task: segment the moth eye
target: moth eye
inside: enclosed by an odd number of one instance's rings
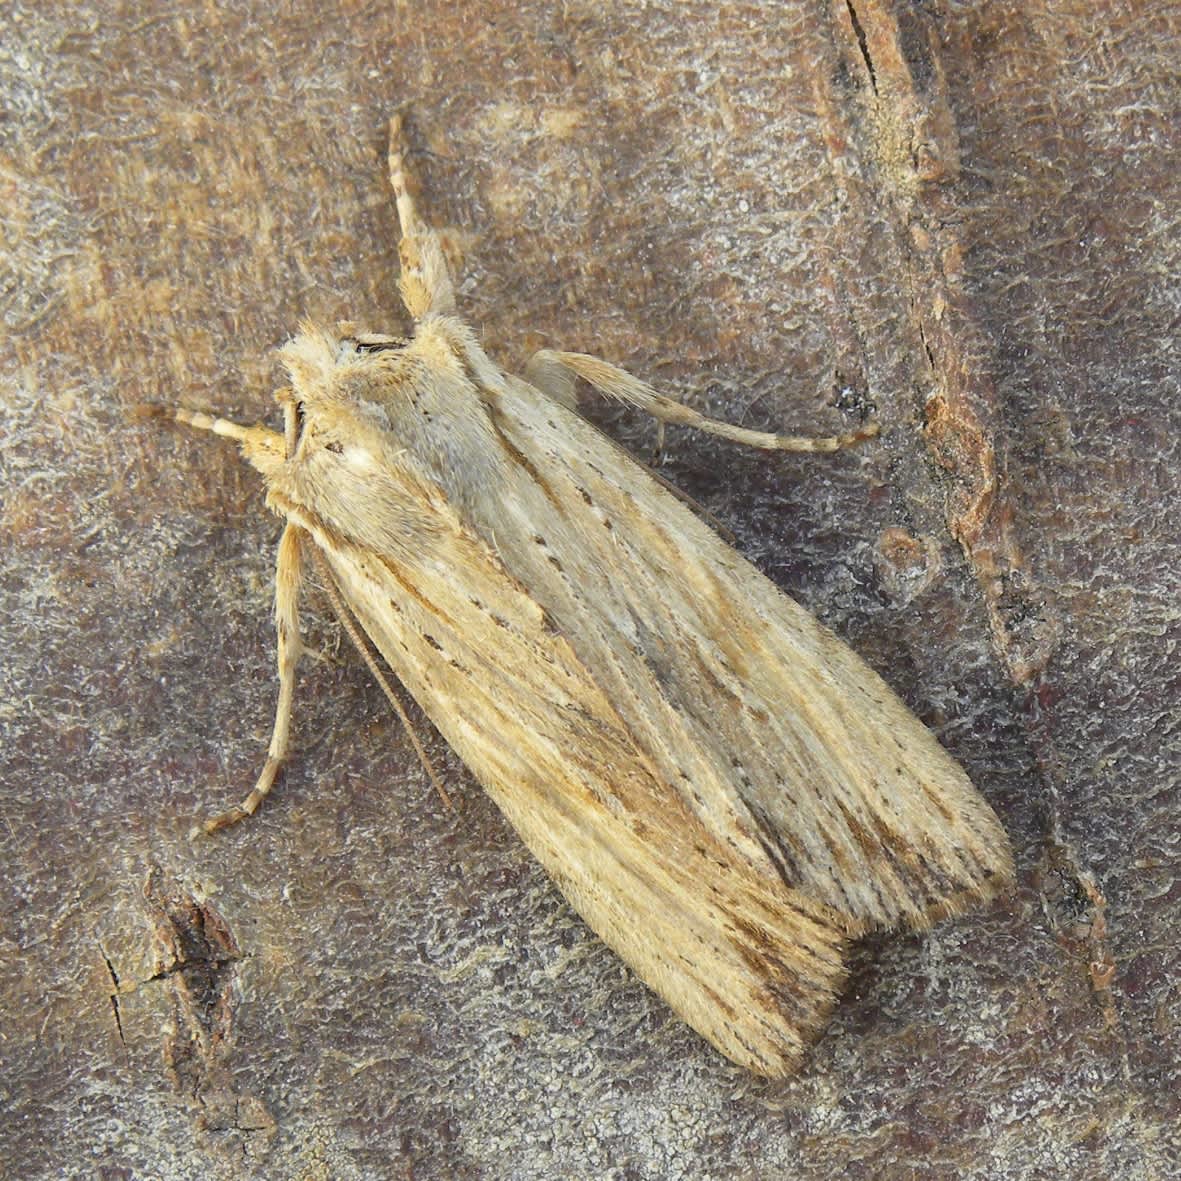
[[[341,443],[334,440],[325,444],[325,450],[337,455],[343,454],[343,447]]]
[[[343,343],[352,344],[355,350],[360,353],[376,353],[386,351],[395,351],[405,348],[409,343],[408,339],[376,334],[362,334],[344,338]]]

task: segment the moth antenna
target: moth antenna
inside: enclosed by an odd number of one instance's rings
[[[326,594],[340,622],[401,721],[413,748],[439,796],[448,810],[455,812],[456,808],[435,769],[406,712],[362,636],[338,591],[331,571],[318,548],[313,547],[312,551],[321,574]]]

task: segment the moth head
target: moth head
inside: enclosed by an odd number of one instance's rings
[[[333,331],[311,324],[302,325],[300,333],[280,350],[280,359],[289,372],[296,402],[300,405],[340,405],[357,401],[358,378],[371,377],[374,369],[394,371],[401,367],[400,354],[409,342],[398,336],[358,331],[353,324],[344,322]]]

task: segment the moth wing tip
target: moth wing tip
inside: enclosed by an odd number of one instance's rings
[[[1011,858],[1007,856],[995,865],[986,867],[978,878],[956,890],[950,891],[903,918],[903,924],[914,931],[924,931],[943,921],[960,917],[970,912],[990,908],[1011,892],[1015,884],[1015,874]]]

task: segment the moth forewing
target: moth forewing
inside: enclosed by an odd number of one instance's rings
[[[796,1063],[806,1041],[818,1031],[843,977],[843,935],[824,910],[738,854],[718,831],[703,826],[654,774],[603,692],[563,635],[487,547],[461,532],[448,539],[445,558],[459,563],[460,576],[450,578],[451,561],[400,566],[395,574],[362,550],[333,546],[329,560],[339,584],[349,586],[349,606],[379,650],[589,924],[683,1017],[733,1059],[764,1073],[782,1073]]]
[[[572,409],[568,372],[665,420],[683,421],[742,442],[791,450],[832,450],[870,437],[872,428],[820,441],[758,434],[715,423],[672,403],[621,369],[581,354],[544,353],[522,379],[501,372],[454,313],[454,293],[436,235],[420,221],[408,192],[395,123],[390,163],[402,227],[403,297],[417,324],[411,340],[307,328],[282,351],[293,385],[281,458],[272,433],[212,425],[240,440],[268,483],[268,504],[288,520],[287,567],[309,546],[319,552],[341,605],[489,793],[582,916],[680,1015],[733,1060],[767,1075],[787,1073],[819,1030],[840,986],[846,941],[874,927],[920,926],[997,894],[1012,874],[1007,838],[995,816],[957,765],[869,667],[727,545],[636,462]],[[287,660],[269,766],[285,753],[292,674]],[[230,820],[253,809],[271,785],[267,772]],[[280,582],[292,595],[299,573],[288,568]],[[299,626],[289,604],[280,622]]]

